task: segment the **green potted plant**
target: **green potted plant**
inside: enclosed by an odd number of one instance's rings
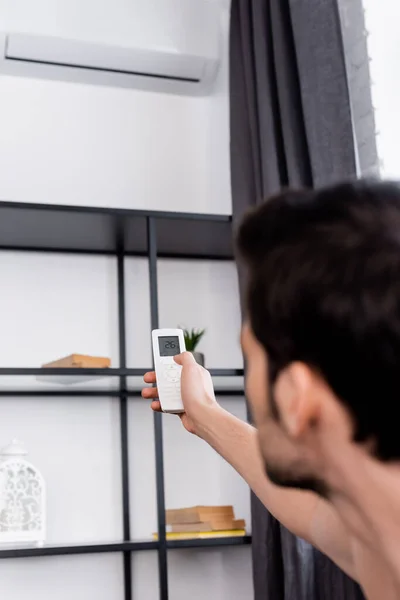
[[[197,363],[204,367],[205,365],[205,358],[203,353],[196,351],[198,345],[205,333],[205,329],[198,329],[194,328],[190,330],[183,328],[186,350],[187,351],[192,353]]]

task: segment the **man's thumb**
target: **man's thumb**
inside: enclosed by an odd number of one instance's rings
[[[188,352],[184,352],[180,354],[175,356],[174,357],[175,362],[183,367],[186,365],[188,366],[192,364],[197,364],[194,358],[192,353]]]

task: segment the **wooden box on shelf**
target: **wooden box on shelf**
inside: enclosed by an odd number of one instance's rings
[[[109,368],[111,365],[111,360],[106,357],[99,357],[80,354],[75,353],[65,357],[42,365],[43,368]]]

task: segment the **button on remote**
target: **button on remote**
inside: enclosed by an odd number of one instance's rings
[[[165,374],[167,379],[170,381],[174,382],[178,380],[177,375],[178,377],[178,373],[177,369],[168,369],[170,370],[166,370]]]

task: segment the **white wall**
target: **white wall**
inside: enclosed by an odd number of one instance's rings
[[[112,600],[123,599],[123,568],[121,555],[97,555],[95,559],[88,555],[72,556],[61,558],[35,558],[23,561],[17,560],[3,561],[0,565],[1,589],[2,597],[12,600],[72,600]],[[141,597],[144,599],[148,597],[144,593]]]
[[[368,35],[367,41],[370,59],[370,66],[372,82],[372,94],[375,111],[376,126],[378,131],[377,140],[378,151],[381,162],[381,173],[385,178],[400,179],[400,167],[398,157],[398,145],[400,134],[400,118],[399,114],[400,90],[400,80],[398,76],[398,68],[400,53],[400,48],[398,27],[400,16],[400,3],[396,0],[383,0],[379,3],[372,0],[363,0],[366,24]]]
[[[227,90],[227,61],[225,55],[214,94],[210,97],[196,98],[62,82],[0,76],[1,109],[0,114],[0,198],[15,201],[160,209],[231,214],[229,165],[228,97]],[[99,34],[113,42],[112,23],[104,22],[103,10],[109,0],[82,0],[64,3],[61,17],[54,8],[56,2],[43,0],[34,4],[28,0],[1,0],[0,5],[0,23],[11,30],[28,31],[37,18],[37,11],[42,10],[44,32],[50,33],[54,28],[65,34],[81,36],[84,23],[96,15]],[[165,11],[173,0],[136,0],[135,5],[145,12],[159,7]],[[228,8],[221,7],[221,26],[225,34],[224,53],[227,50]],[[125,11],[130,3],[119,0],[112,5]],[[121,44],[127,39],[128,31],[118,31]],[[160,27],[159,36],[165,35],[159,18]],[[157,42],[163,45],[163,36]]]
[[[19,201],[219,213],[231,213],[226,55],[214,95],[205,99],[20,78],[0,77],[0,199]],[[0,398],[0,447],[16,436],[26,443],[32,461],[42,470],[48,485],[48,543],[67,543],[117,541],[121,539],[121,489],[118,400],[110,398],[27,398],[5,397]],[[0,257],[0,299],[0,366],[33,366],[73,352],[109,355],[118,366],[116,266],[113,258],[1,252]],[[236,274],[233,264],[162,260],[159,264],[160,324],[166,326],[184,325],[208,328],[202,346],[209,367],[242,367],[238,335],[240,321]],[[118,555],[80,556],[0,561],[0,595],[8,600],[65,600],[122,600],[122,558]],[[238,517],[245,517],[250,528],[249,489],[234,471],[202,442],[186,433],[174,416],[163,416],[167,507],[199,503],[233,503]],[[227,548],[215,550],[169,551],[170,599],[207,598],[211,600],[247,600],[252,596],[250,548]],[[152,414],[145,401],[132,398],[129,402],[130,468],[132,539],[150,538],[156,527],[154,440]],[[147,261],[130,258],[126,264],[126,288],[128,365],[135,368],[150,365],[150,324]],[[155,552],[133,553],[134,600],[156,600],[158,596],[157,557]],[[20,377],[0,379],[0,387],[49,389],[50,384]],[[244,398],[232,397],[221,401],[227,409],[245,419]],[[82,384],[86,388],[110,389],[118,382],[104,380]],[[229,2],[221,1],[226,51]],[[10,11],[15,3],[4,0],[0,8]],[[91,3],[80,3],[81,11]]]

